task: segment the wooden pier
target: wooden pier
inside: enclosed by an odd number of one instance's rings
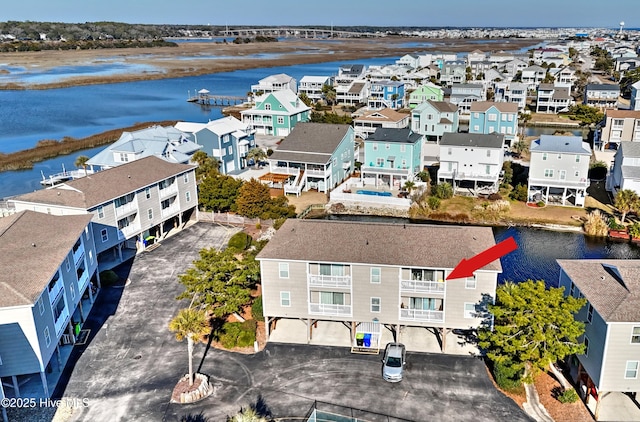
[[[234,105],[241,104],[246,101],[246,97],[235,96],[231,96],[219,95],[211,94],[207,89],[201,89],[193,95],[188,94],[187,102],[197,103],[204,106],[229,106]]]

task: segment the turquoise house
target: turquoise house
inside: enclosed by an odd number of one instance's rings
[[[364,160],[361,170],[361,177],[365,184],[392,189],[400,189],[406,181],[413,180],[415,174],[421,171],[421,153],[424,140],[423,136],[414,132],[409,128],[378,128],[372,135],[364,140]]]
[[[241,111],[242,122],[248,126],[258,134],[281,136],[287,136],[298,122],[308,122],[311,108],[305,105],[297,96],[293,91],[286,89],[265,94],[256,98],[256,104],[252,109]]]

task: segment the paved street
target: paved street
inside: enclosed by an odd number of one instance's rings
[[[405,380],[395,385],[381,380],[380,356],[353,355],[345,348],[302,345],[269,344],[265,350],[255,355],[236,354],[196,345],[194,367],[209,375],[215,387],[214,395],[196,404],[180,405],[169,403],[171,392],[176,382],[187,370],[187,343],[178,343],[167,329],[168,322],[184,304],[174,300],[182,289],[176,276],[187,268],[203,247],[224,245],[232,232],[220,226],[197,224],[166,240],[157,250],[137,256],[130,269],[128,285],[109,288],[102,291],[88,322],[96,331],[85,349],[78,349],[77,362],[64,392],[56,392],[64,397],[89,399],[89,407],[74,411],[73,421],[178,421],[187,416],[201,416],[208,421],[223,421],[242,407],[256,405],[281,420],[304,416],[315,400],[353,407],[415,421],[527,421],[531,420],[512,401],[497,391],[488,378],[484,363],[472,357],[450,356],[438,354],[409,354]]]

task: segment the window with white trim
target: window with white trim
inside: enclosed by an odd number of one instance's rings
[[[548,155],[547,153],[543,153],[542,156],[542,160],[545,161],[547,160]]]
[[[634,344],[640,344],[640,326],[634,326],[632,329],[631,343]]]
[[[588,306],[587,315],[587,320],[590,324],[592,322],[593,316],[593,307],[590,303]]]
[[[146,199],[150,199],[151,196],[150,191],[151,193],[151,188],[149,187],[148,186],[145,190],[145,195]]]
[[[190,202],[191,198],[191,193],[189,191],[185,192],[185,194],[186,202]]]
[[[66,270],[69,271],[70,269],[70,261],[68,256],[67,255],[65,262]]]
[[[381,268],[377,267],[372,267],[370,270],[370,282],[373,283],[379,284],[381,281]]]
[[[290,307],[291,305],[290,296],[290,292],[288,291],[281,291],[280,294],[280,302],[282,307]]]
[[[379,297],[371,297],[370,300],[370,308],[371,312],[379,313],[381,310],[381,298]]]
[[[470,277],[467,277],[465,280],[465,288],[468,289],[475,289],[477,285],[476,277],[474,276]]]
[[[289,263],[279,263],[279,278],[286,279],[290,278],[289,277]]]
[[[44,307],[44,303],[41,295],[38,300],[38,304],[39,312],[40,315],[43,315],[45,309]]]
[[[554,170],[552,169],[545,169],[544,173],[544,177],[547,178],[553,178],[554,174]]]
[[[268,111],[271,110],[271,104],[265,104],[264,109]]]
[[[45,327],[43,333],[44,338],[46,347],[49,347],[51,340],[49,329],[48,327]]]
[[[185,173],[183,177],[183,179],[184,183],[188,183],[189,181],[189,174],[187,173]]]
[[[584,356],[588,356],[589,346],[589,340],[587,336],[585,334],[584,338],[583,343],[585,346]]]
[[[636,379],[638,374],[639,361],[626,361],[625,374],[625,379]]]
[[[378,150],[378,146],[377,143],[373,143],[372,145],[372,149],[373,151],[377,151]]]
[[[102,229],[101,232],[101,236],[102,242],[107,242],[108,240],[108,233],[107,229]]]
[[[151,209],[148,209],[148,219],[151,220],[153,219],[153,209],[149,208]]]
[[[283,123],[284,125],[284,117],[282,116],[278,116],[277,119],[277,123],[282,125]]]
[[[469,303],[465,302],[464,305],[464,318],[475,318],[476,310],[476,304],[474,303]]]
[[[103,206],[99,206],[97,209],[98,218],[100,219],[104,218],[104,210]]]

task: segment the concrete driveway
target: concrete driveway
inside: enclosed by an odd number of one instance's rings
[[[409,354],[405,380],[393,385],[382,380],[380,356],[353,355],[347,348],[270,343],[265,350],[255,355],[236,354],[196,345],[193,367],[210,376],[215,388],[214,395],[196,404],[180,405],[168,403],[176,381],[187,371],[186,343],[178,343],[167,328],[168,322],[184,304],[174,299],[183,290],[176,277],[197,258],[200,248],[224,245],[233,232],[218,226],[197,224],[166,240],[159,249],[136,256],[131,267],[122,269],[131,281],[128,285],[109,288],[102,291],[87,323],[94,327],[89,343],[78,350],[74,369],[69,367],[69,383],[56,391],[58,397],[88,399],[88,407],[74,409],[72,421],[168,421],[191,420],[224,421],[243,407],[255,406],[281,420],[303,417],[315,400],[361,409],[413,421],[530,421],[517,405],[494,388],[481,361],[474,358],[436,354]],[[101,301],[115,305],[111,313],[99,312]],[[363,420],[383,420],[372,414]]]

